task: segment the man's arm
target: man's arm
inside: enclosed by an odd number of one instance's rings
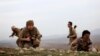
[[[25,41],[29,41],[29,38],[22,38],[24,37],[25,29],[23,29],[19,34],[19,39]]]
[[[70,38],[76,37],[76,34],[74,34],[70,36],[68,37]]]
[[[76,31],[73,29],[72,33],[73,31],[73,35],[69,36],[69,38],[72,38],[77,36]]]
[[[37,37],[36,38],[40,39],[42,36],[37,28],[36,29],[37,33]]]
[[[19,39],[22,40],[23,38],[23,34],[24,30],[22,30],[19,34]]]
[[[14,32],[8,37],[13,37],[15,34],[15,32]]]

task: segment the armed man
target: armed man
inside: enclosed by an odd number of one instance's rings
[[[9,37],[14,37],[14,36],[18,37],[18,39],[16,41],[17,46],[20,47],[21,43],[20,39],[19,39],[19,35],[22,30],[22,27],[21,29],[14,26],[11,27],[12,33]]]
[[[30,20],[26,22],[26,27],[24,28],[23,29],[19,35],[19,39],[21,40],[22,44],[19,46],[23,48],[27,48],[31,47],[35,48],[39,47],[42,35],[41,35],[39,31],[34,25],[34,24],[33,20]]]
[[[76,27],[77,26],[73,27],[72,28],[73,24],[70,20],[68,23],[69,33],[70,34],[66,37],[69,38],[69,44],[71,44],[77,37],[76,30],[75,32]]]
[[[88,30],[84,30],[82,34],[82,35],[83,36],[78,39],[74,40],[71,44],[71,49],[75,51],[75,50],[80,51],[90,51],[92,47],[92,43],[90,39],[90,32]]]
[[[14,26],[11,27],[12,33],[9,37],[17,36],[18,37],[21,30],[21,29],[18,28]]]

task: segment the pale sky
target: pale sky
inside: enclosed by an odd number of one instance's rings
[[[0,27],[1,25],[0,30],[0,37],[4,38],[8,38],[8,37],[11,33],[11,29],[9,28],[13,25],[14,25],[20,28],[23,27],[25,27],[25,23],[26,21],[31,19],[34,20],[36,28],[37,26],[38,28],[43,35],[46,36],[61,34],[62,36],[62,34],[66,34],[67,36],[68,32],[67,23],[69,21],[73,21],[71,22],[75,23],[73,24],[78,26],[77,31],[77,33],[81,33],[83,30],[87,29],[91,31],[95,30],[96,29],[100,28],[100,24],[99,20],[100,16],[100,0],[0,0]]]

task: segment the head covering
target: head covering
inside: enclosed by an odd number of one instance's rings
[[[17,27],[13,26],[10,28],[14,29]]]
[[[30,25],[34,25],[34,24],[33,20],[29,20],[26,22],[26,26]]]

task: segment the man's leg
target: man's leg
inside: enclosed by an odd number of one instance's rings
[[[16,43],[18,47],[23,48],[24,47],[23,43],[24,42],[19,39],[17,39]]]
[[[40,43],[40,41],[41,40],[37,39],[33,41],[33,47],[35,48],[39,47]]]
[[[26,50],[30,50],[31,44],[31,42],[29,41],[24,41],[24,48],[22,49]]]

